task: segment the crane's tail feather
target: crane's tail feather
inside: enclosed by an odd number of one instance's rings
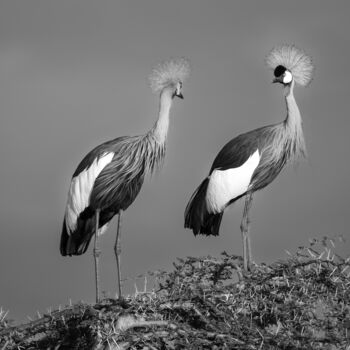
[[[80,255],[84,254],[88,247],[92,237],[94,233],[94,228],[93,230],[92,226],[90,230],[79,229],[75,230],[72,234],[68,234],[65,221],[64,219],[61,237],[60,248],[61,255],[65,256]],[[89,234],[81,234],[84,232],[89,232]]]
[[[209,213],[207,209],[206,202],[206,196],[207,188],[209,183],[209,179],[207,177],[200,185],[194,193],[191,198],[188,204],[185,211],[185,223],[184,227],[187,228],[192,229],[194,235],[200,234],[217,236],[219,234],[219,230],[223,214],[223,212],[219,213]]]

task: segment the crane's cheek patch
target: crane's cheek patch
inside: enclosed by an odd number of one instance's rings
[[[105,166],[111,162],[115,153],[112,152],[104,154],[102,157],[94,160],[90,167],[81,172],[77,176],[72,179],[68,195],[68,199],[66,209],[65,217],[67,228],[67,232],[69,233],[73,232],[76,227],[78,217],[89,204],[89,198],[95,181],[98,176]]]
[[[291,83],[291,82],[293,78],[292,74],[288,71],[286,71],[284,76],[283,81],[284,84],[288,84]]]
[[[214,170],[211,175],[206,195],[206,202],[209,213],[218,213],[223,211],[229,201],[241,195],[247,191],[252,176],[259,163],[260,159],[259,150],[256,150],[247,160],[244,164],[239,167],[225,170]]]

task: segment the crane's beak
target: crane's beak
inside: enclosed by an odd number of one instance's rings
[[[181,99],[184,99],[184,97],[182,93],[183,92],[179,92],[179,93],[175,95]]]

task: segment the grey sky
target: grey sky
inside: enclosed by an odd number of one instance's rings
[[[349,86],[349,5],[347,1],[256,1],[152,0],[142,1],[38,0],[26,1],[0,1],[0,182],[1,224],[0,247],[0,306],[10,310],[10,317],[19,319],[72,300],[94,301],[93,261],[91,251],[80,257],[64,258],[59,255],[59,239],[70,178],[81,158],[96,145],[117,136],[139,134],[148,130],[155,121],[159,97],[151,94],[146,78],[155,64],[170,57],[185,56],[191,60],[194,72],[184,86],[185,101],[176,100],[172,109],[166,162],[161,172],[146,182],[139,196],[124,216],[122,243],[122,275],[131,277],[156,268],[170,268],[175,258],[190,255],[216,255],[224,250],[241,255],[242,246],[239,228],[242,211],[241,202],[225,212],[219,238],[194,237],[190,231],[183,229],[183,213],[189,197],[208,172],[215,155],[228,140],[242,132],[282,120],[285,110],[281,87],[271,84],[272,75],[264,63],[264,57],[275,44],[294,43],[313,57],[316,68],[314,82],[307,88],[297,87],[295,93],[304,122],[304,130],[309,159],[295,167],[289,167],[267,188],[256,195],[252,211],[252,246],[255,260],[269,262],[285,256],[284,249],[292,251],[312,237],[339,234],[348,235],[349,199]],[[114,295],[116,287],[116,273],[112,246],[115,236],[115,222],[103,237],[102,274],[102,289]],[[132,292],[133,282],[125,284],[126,292]],[[346,254],[350,246],[347,241],[342,248]]]

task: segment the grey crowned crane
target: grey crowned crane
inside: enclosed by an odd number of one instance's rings
[[[96,302],[99,302],[99,257],[101,253],[99,246],[99,237],[107,228],[108,224],[117,213],[118,221],[116,239],[114,248],[117,266],[118,294],[120,299],[122,295],[121,286],[120,263],[121,246],[120,242],[122,213],[133,203],[141,188],[146,174],[151,173],[161,166],[165,154],[170,110],[175,97],[183,98],[182,91],[182,84],[189,74],[189,61],[183,58],[168,60],[154,68],[149,78],[151,88],[156,93],[160,93],[159,111],[157,120],[152,128],[144,135],[119,137],[101,144],[88,153],[79,164],[73,175],[70,185],[61,236],[60,251],[63,256],[81,255],[85,253],[93,235],[95,235],[93,252],[95,264]]]
[[[194,235],[200,234],[218,236],[221,221],[225,208],[245,196],[245,202],[241,227],[243,243],[243,261],[245,270],[250,269],[252,259],[249,230],[249,211],[251,207],[254,192],[263,188],[271,183],[289,161],[295,159],[299,156],[305,156],[306,152],[302,128],[302,119],[293,92],[296,83],[302,86],[306,86],[310,83],[313,73],[313,65],[310,57],[294,46],[284,45],[273,49],[266,58],[266,62],[274,72],[274,82],[282,84],[287,108],[287,116],[283,121],[276,124],[266,126],[241,134],[230,141],[223,147],[214,160],[208,176],[200,185],[192,196],[185,210],[185,228],[192,229]]]

